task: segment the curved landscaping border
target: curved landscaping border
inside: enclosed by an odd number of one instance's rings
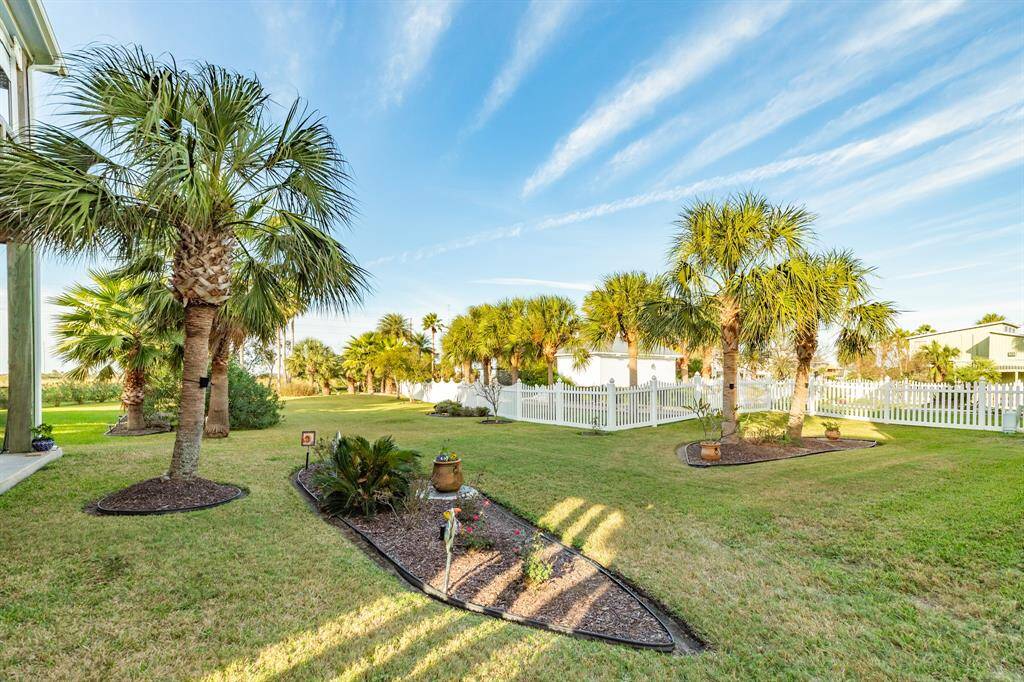
[[[681,629],[676,623],[671,627],[664,616],[650,606],[645,599],[640,598],[630,586],[596,561],[545,533],[541,532],[545,539],[588,563],[623,590],[657,621],[668,638],[669,643],[661,644],[617,637],[584,630],[563,627],[512,614],[503,610],[485,606],[446,595],[414,575],[400,562],[389,555],[368,536],[343,517],[333,517],[341,522],[375,552],[378,559],[382,559],[397,571],[405,581],[431,598],[455,607],[555,633],[668,653],[682,649],[686,653],[696,653],[704,650],[704,644],[687,631],[684,636],[687,641],[680,642],[672,631]],[[294,484],[316,508],[318,502],[316,497],[298,477],[301,469],[291,476]],[[536,528],[506,509],[511,517],[531,530]]]
[[[102,502],[115,493],[106,496],[95,504],[94,508],[96,513],[103,515],[120,516],[145,516],[160,515],[189,512],[212,508],[226,504],[244,497],[248,494],[247,490],[235,484],[218,482],[218,483],[236,488],[236,494],[229,498],[215,502],[181,508],[169,509],[139,510],[124,510],[104,508]]]
[[[452,415],[444,413],[438,413],[431,412],[423,414],[429,417],[442,418],[455,419],[466,418],[470,419],[474,418],[479,419],[481,415]]]
[[[868,439],[850,438],[843,438],[844,441],[855,441],[865,443],[862,447],[840,448],[831,448],[765,459],[740,462],[707,462],[699,458],[699,454],[693,459],[689,453],[690,446],[699,445],[700,441],[693,441],[681,444],[676,449],[677,457],[691,467],[701,468],[727,467],[760,464],[781,461],[828,453],[839,453],[873,448],[878,445],[877,441]],[[820,440],[814,436],[803,440]]]

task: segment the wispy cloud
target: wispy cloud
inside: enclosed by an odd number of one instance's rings
[[[943,84],[970,73],[1020,47],[1020,38],[1015,32],[1007,31],[1000,35],[994,36],[987,35],[972,42],[951,58],[924,70],[914,78],[900,83],[847,110],[801,144],[799,149],[809,149],[834,139],[896,110]]]
[[[678,144],[695,133],[696,127],[693,117],[688,112],[671,118],[646,135],[634,141],[616,153],[606,164],[603,173],[607,179],[618,178],[633,172],[649,163],[653,158]]]
[[[510,286],[536,287],[580,291],[591,291],[594,287],[593,283],[573,282],[526,278],[487,278],[472,281],[471,284],[484,284]]]
[[[920,271],[889,277],[888,280],[912,280],[925,278],[973,269],[988,265],[988,263],[981,262],[958,265],[942,268]]]
[[[706,26],[674,41],[677,46],[652,64],[621,81],[603,101],[586,114],[581,122],[556,145],[549,157],[524,183],[523,195],[527,196],[559,179],[573,167],[587,158],[653,112],[660,103],[678,93],[731,56],[740,47],[748,44],[777,22],[788,8],[788,3],[764,3],[757,5],[729,6],[712,26]]]
[[[853,37],[837,50],[829,51],[815,59],[816,66],[796,77],[762,107],[748,114],[735,123],[724,126],[708,136],[667,173],[663,182],[673,182],[738,150],[747,146],[872,77],[898,54],[916,50],[920,44],[909,40],[911,34],[946,16],[960,6],[958,2],[926,4],[907,2],[895,6],[895,12],[888,6],[869,14],[864,26],[856,30]],[[884,34],[888,38],[880,42],[875,40],[875,34]],[[885,26],[880,25],[884,18],[889,21]]]
[[[511,55],[491,84],[486,96],[469,129],[470,133],[482,128],[494,113],[499,110],[513,94],[529,71],[533,69],[544,53],[559,35],[562,28],[574,15],[579,5],[575,0],[565,0],[561,2],[547,2],[543,0],[531,0],[520,22]]]
[[[390,56],[385,71],[381,88],[381,101],[384,106],[400,104],[414,81],[425,69],[438,42],[449,26],[457,6],[455,0],[414,0],[398,6],[394,36],[390,49]]]

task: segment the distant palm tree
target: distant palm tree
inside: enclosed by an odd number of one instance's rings
[[[387,313],[379,319],[376,331],[384,337],[401,341],[407,341],[411,339],[414,334],[410,320],[397,313]]]
[[[934,340],[929,344],[925,345],[918,351],[928,367],[929,377],[933,382],[941,383],[946,382],[948,377],[953,373],[955,359],[960,353],[959,349],[940,344]]]
[[[664,299],[662,282],[652,279],[641,271],[615,273],[605,277],[600,286],[586,296],[583,303],[584,314],[583,337],[592,348],[609,347],[619,338],[627,345],[630,387],[638,384],[638,355],[641,350],[650,350],[660,340],[649,318],[645,313],[650,305],[655,304]]]
[[[716,309],[706,300],[702,300],[703,307],[684,304],[685,294],[673,278],[662,278],[659,283],[658,297],[644,305],[642,325],[655,342],[674,349],[682,355],[676,365],[683,380],[689,379],[689,361],[694,354],[701,355],[702,374],[710,379],[712,350],[720,335]]]
[[[554,370],[557,352],[564,349],[573,353],[578,364],[585,362],[588,354],[580,338],[581,322],[574,303],[568,298],[551,295],[542,295],[528,300],[526,313],[525,332],[533,347],[547,365],[548,386],[554,385]]]
[[[796,369],[788,425],[788,436],[795,439],[801,437],[806,412],[811,364],[818,349],[820,333],[825,326],[838,330],[836,345],[839,361],[845,362],[874,351],[874,345],[892,335],[897,312],[892,302],[871,300],[872,290],[868,279],[873,270],[847,251],[834,251],[818,254],[800,254],[753,279],[754,294],[746,312],[746,323],[756,328],[761,325],[768,337],[778,328],[788,336],[796,355]]]
[[[983,315],[983,316],[975,323],[979,325],[992,323],[1005,321],[1007,319],[1006,316],[993,312],[990,312]]]
[[[479,348],[477,340],[477,322],[466,315],[460,315],[450,320],[442,340],[442,347],[444,356],[453,367],[462,366],[462,380],[466,382],[472,382],[472,363],[479,358]]]
[[[40,124],[26,143],[5,143],[0,150],[0,212],[11,237],[76,257],[95,253],[126,260],[139,251],[169,253],[173,264],[169,284],[184,307],[184,354],[179,422],[167,477],[184,481],[197,476],[203,426],[205,391],[202,383],[209,366],[209,334],[218,309],[228,301],[237,243],[247,235],[275,228],[278,247],[299,276],[297,298],[304,301],[313,290],[342,311],[365,291],[365,274],[330,233],[335,225],[348,222],[352,213],[345,162],[322,118],[304,112],[297,101],[282,118],[271,111],[270,96],[256,79],[202,62],[186,68],[131,47],[96,47],[83,52],[71,67],[65,92],[78,121],[68,130]]]
[[[422,331],[430,333],[431,363],[432,375],[435,379],[435,365],[437,356],[436,345],[436,336],[442,329],[441,319],[438,314],[432,312],[426,314],[422,319]]]
[[[746,193],[732,197],[721,203],[698,199],[685,206],[676,222],[679,229],[670,252],[674,285],[680,295],[680,305],[695,310],[709,307],[714,310],[719,323],[723,371],[722,408],[722,440],[728,444],[739,441],[737,410],[737,363],[740,344],[745,335],[743,321],[744,311],[752,302],[749,284],[756,273],[802,252],[809,238],[813,216],[801,207],[774,207],[761,195]]]
[[[147,374],[172,355],[172,347],[180,342],[180,334],[160,327],[145,315],[147,302],[135,291],[139,282],[96,271],[90,271],[91,285],[74,284],[51,302],[66,309],[57,315],[56,333],[59,340],[57,351],[62,358],[77,365],[66,375],[79,380],[92,376],[105,381],[120,375],[123,385],[122,400],[127,412],[127,428],[134,431],[146,428],[143,410]]]
[[[528,303],[526,299],[515,297],[501,300],[494,306],[490,324],[494,329],[499,341],[498,348],[500,357],[507,363],[512,383],[519,381],[520,372],[526,359],[536,354],[536,349],[532,344],[527,323]]]
[[[341,366],[342,360],[331,348],[318,339],[307,338],[296,344],[287,360],[289,372],[296,377],[310,381],[320,389],[323,395],[329,395],[336,379],[343,374]]]
[[[358,336],[351,337],[342,354],[342,365],[345,372],[363,377],[363,392],[372,394],[375,390],[375,371],[373,361],[374,356],[378,353],[382,342],[382,337],[376,332],[365,332]]]

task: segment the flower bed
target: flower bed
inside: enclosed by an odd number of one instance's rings
[[[701,458],[701,446],[698,441],[678,446],[677,455],[690,466],[700,467],[723,466],[758,463],[832,452],[875,447],[877,443],[871,440],[853,439],[842,438],[838,440],[830,440],[822,438],[803,438],[797,441],[786,443],[756,443],[742,440],[735,444],[722,443],[720,447],[721,459],[717,461],[706,461]]]
[[[458,606],[560,632],[618,642],[651,649],[693,651],[699,649],[699,643],[685,635],[678,641],[679,625],[670,630],[665,618],[657,616],[631,589],[592,560],[550,538],[492,501],[480,496],[453,501],[418,499],[401,512],[384,512],[372,517],[350,516],[342,519],[416,586],[432,596]],[[444,592],[446,554],[441,535],[445,512],[458,505],[461,527],[455,543],[450,570],[449,593]],[[312,470],[298,473],[297,482],[315,501],[317,497],[312,481]]]

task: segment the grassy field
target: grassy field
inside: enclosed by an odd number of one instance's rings
[[[882,447],[741,467],[704,470],[683,466],[674,455],[675,444],[696,437],[696,424],[687,423],[587,439],[568,429],[522,424],[487,426],[471,421],[423,417],[424,407],[387,398],[342,396],[288,401],[285,423],[267,432],[240,432],[204,447],[202,474],[248,487],[251,494],[239,502],[193,514],[128,518],[92,517],[80,511],[87,501],[164,470],[173,435],[114,440],[100,435],[117,410],[111,405],[46,410],[67,455],[0,498],[0,679],[251,678],[270,679],[451,679],[922,678],[1022,679],[1024,661],[1024,437],[844,422],[847,435],[878,438]],[[303,458],[297,432],[311,427],[328,436],[338,429],[371,437],[386,434],[431,456],[446,439],[487,492],[633,580],[689,622],[713,649],[699,656],[677,657],[563,637],[455,610],[408,591],[309,511],[287,478]],[[810,420],[808,433],[821,433],[820,424]]]

